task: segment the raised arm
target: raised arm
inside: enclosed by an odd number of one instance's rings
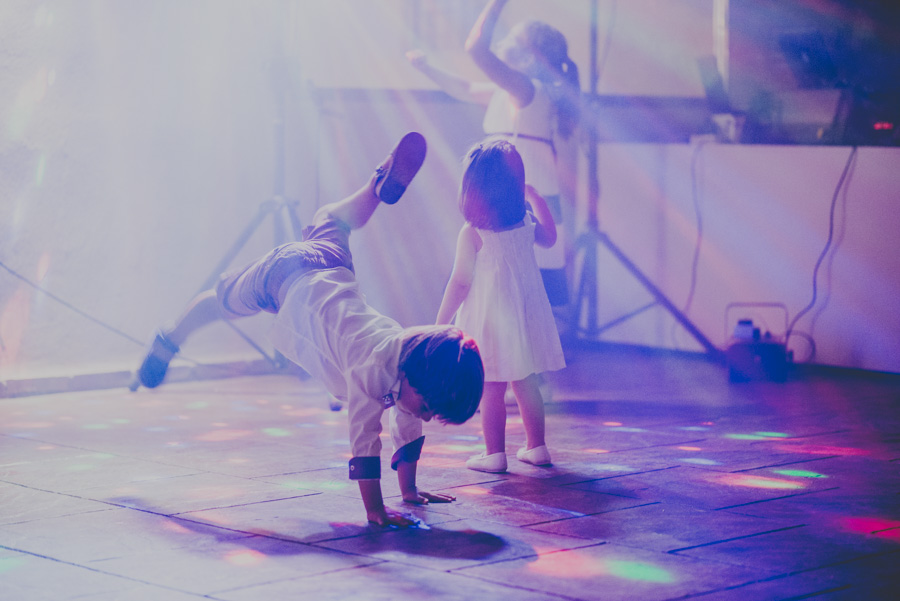
[[[474,274],[476,254],[481,246],[481,239],[476,230],[470,224],[465,224],[459,233],[453,269],[443,297],[436,321],[437,324],[449,324],[469,292]]]
[[[480,15],[469,34],[465,46],[466,50],[475,63],[489,79],[510,93],[516,105],[523,108],[532,101],[535,91],[534,86],[529,76],[522,72],[515,69],[499,58],[491,49],[491,43],[496,25],[503,8],[508,0],[490,0]]]
[[[432,65],[423,51],[418,49],[406,52],[406,57],[410,64],[430,79],[449,95],[461,101],[487,105],[494,87],[487,83],[473,82]]]
[[[527,202],[531,205],[537,222],[535,229],[535,244],[542,247],[547,248],[551,247],[555,244],[557,237],[556,225],[544,198],[530,185],[526,185],[525,192]]]

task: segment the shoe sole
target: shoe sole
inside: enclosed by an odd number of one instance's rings
[[[410,132],[401,139],[392,154],[391,164],[389,169],[376,192],[381,201],[387,204],[395,204],[405,192],[408,186],[423,164],[427,149],[425,138],[417,132]]]

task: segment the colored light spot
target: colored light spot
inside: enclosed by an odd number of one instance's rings
[[[699,447],[691,446],[681,446],[677,447],[678,450],[691,451],[698,451],[703,450]]]
[[[788,480],[749,475],[733,474],[728,474],[719,478],[718,481],[724,484],[747,487],[770,489],[799,489],[806,488],[804,484]]]
[[[197,440],[205,442],[221,442],[234,440],[242,438],[252,434],[252,431],[246,430],[239,430],[223,429],[209,432],[196,437]]]
[[[74,464],[67,467],[67,471],[88,471],[96,468],[93,464]]]
[[[771,432],[756,432],[755,435],[770,438],[787,438],[791,436],[787,433]]]
[[[847,447],[830,446],[826,445],[798,444],[785,443],[777,446],[776,449],[790,452],[803,453],[817,455],[857,456],[870,455],[869,451],[862,449]]]
[[[291,436],[291,432],[287,430],[280,428],[266,428],[261,431],[268,436],[275,437],[284,437]]]
[[[610,574],[619,577],[638,581],[660,583],[668,583],[673,581],[673,577],[669,572],[651,564],[637,562],[612,560],[605,563]]]
[[[480,440],[480,436],[470,435],[457,435],[449,437],[451,440],[472,441],[476,441],[476,442]]]
[[[843,529],[854,533],[871,535],[900,541],[900,521],[880,518],[860,517],[846,517],[839,519],[839,524]]]
[[[686,431],[706,431],[710,429],[708,427],[696,426],[688,426],[686,427],[680,427],[679,430]]]
[[[764,440],[766,437],[756,434],[737,434],[734,433],[730,434],[725,434],[724,438],[739,440]]]
[[[480,495],[484,495],[491,494],[489,490],[485,488],[477,486],[467,486],[458,489],[457,488],[458,492],[465,494]]]
[[[582,452],[599,454],[608,453],[609,453],[609,451],[604,449],[594,448],[590,448],[586,449],[582,449],[584,450]]]
[[[191,410],[196,410],[203,409],[209,406],[209,402],[205,401],[195,401],[185,405],[185,408]]]
[[[773,470],[774,473],[781,475],[794,477],[809,478],[826,478],[829,476],[812,471],[800,470],[782,469],[784,470]]]
[[[38,161],[36,168],[35,179],[36,186],[41,186],[44,180],[46,169],[46,155],[42,154]]]
[[[709,459],[699,458],[682,458],[678,460],[688,463],[700,465],[721,465],[721,463],[717,461]]]
[[[191,531],[179,523],[172,521],[166,521],[163,525],[163,529],[171,532],[182,533],[188,533]]]
[[[25,563],[25,559],[21,557],[0,557],[0,573],[4,573],[12,570],[24,564]]]
[[[620,432],[646,432],[647,430],[642,428],[630,427],[613,427],[609,429]]]
[[[266,555],[260,552],[249,549],[246,550],[232,551],[225,555],[225,560],[232,565],[243,567],[251,567],[260,564],[266,557]]]
[[[673,576],[667,571],[648,563],[619,560],[596,560],[586,557],[575,552],[559,552],[539,555],[537,559],[527,566],[530,571],[551,575],[565,579],[579,579],[583,580],[594,579],[604,576],[613,576],[628,580],[659,583],[669,583],[674,581]]]
[[[623,471],[633,471],[634,468],[630,466],[617,464],[600,464],[592,467],[599,471],[614,471],[618,472]]]
[[[623,424],[620,422],[614,422],[611,421],[607,422],[603,422],[602,425],[612,427],[622,426]]]

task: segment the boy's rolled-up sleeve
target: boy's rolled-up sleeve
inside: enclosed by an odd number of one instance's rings
[[[412,415],[399,411],[396,406],[391,408],[389,413],[391,438],[395,451],[391,460],[391,467],[396,471],[399,461],[413,462],[419,460],[424,442],[422,420]]]
[[[361,388],[351,384],[348,396],[348,411],[351,449],[352,457],[349,463],[349,477],[353,480],[367,480],[380,479],[381,475],[380,455],[382,446],[380,435],[382,429],[381,422],[383,409],[379,402],[368,397]]]

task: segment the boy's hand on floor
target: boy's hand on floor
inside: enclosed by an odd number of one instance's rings
[[[448,494],[438,493],[437,494],[421,491],[420,491],[411,496],[404,495],[403,498],[404,502],[414,504],[422,505],[432,503],[449,503],[456,500],[456,498]]]
[[[407,527],[418,524],[418,521],[413,518],[387,508],[385,508],[380,511],[367,512],[367,516],[368,522],[382,527],[389,526]]]

